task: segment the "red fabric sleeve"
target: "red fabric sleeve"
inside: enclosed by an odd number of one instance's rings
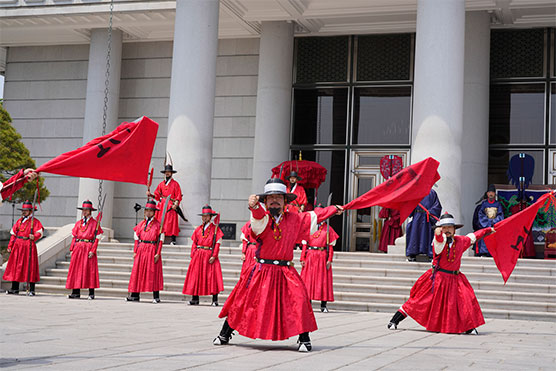
[[[331,245],[329,245],[328,256],[328,262],[332,262],[333,261],[333,257],[334,253],[333,246]]]
[[[334,206],[328,206],[330,207],[322,208],[318,208],[314,210],[314,211],[317,216],[317,223],[320,223],[325,220],[336,214],[337,210],[338,209]]]
[[[302,246],[302,250],[300,258],[300,261],[304,261],[306,259],[307,249],[307,243],[303,243]]]
[[[484,228],[474,232],[474,234],[477,240],[481,239],[492,233],[491,228],[492,227],[487,227],[485,228]]]
[[[220,243],[215,243],[215,245],[211,256],[217,258],[218,258],[219,251],[220,245]]]
[[[138,240],[135,240],[134,247],[134,253],[137,253],[138,243],[139,243]]]
[[[73,237],[72,240],[72,242],[71,242],[69,250],[70,252],[73,251],[74,245],[75,245],[75,241],[76,237]]]
[[[162,195],[162,191],[161,189],[163,182],[161,182],[157,187],[154,192],[153,195],[154,195],[154,199],[158,201],[161,199]]]
[[[190,255],[191,259],[192,258],[197,246],[197,233],[196,233],[198,229],[196,229],[191,237],[192,241],[192,245]],[[199,227],[202,228],[202,227],[203,226]]]
[[[242,241],[242,254],[246,254],[247,247],[248,245],[248,240],[247,242],[244,238]]]
[[[41,238],[44,232],[44,229],[41,222],[37,219],[35,219],[33,223],[33,227],[32,230],[34,231],[33,234],[35,239],[34,242],[38,241]],[[40,233],[38,232],[42,230],[43,230],[43,233]]]
[[[11,248],[12,249],[16,239],[16,236],[15,235],[11,235],[10,240],[8,244],[7,250],[8,248],[11,252]]]
[[[183,195],[181,189],[181,188],[178,182],[174,180],[175,185],[174,190],[174,196],[172,197],[173,199],[178,200],[178,204],[182,201]]]
[[[262,205],[259,201],[258,205],[259,207],[255,209],[256,208],[250,208],[253,218],[258,220],[263,219],[266,214],[266,212],[262,206]]]
[[[378,216],[379,218],[383,218],[387,219],[389,216],[389,211],[388,213],[389,209],[387,208],[382,208],[380,211]]]
[[[163,242],[161,239],[158,244],[158,245],[155,255],[159,255],[161,254],[162,244],[163,246]]]
[[[2,201],[9,198],[27,182],[27,179],[24,178],[24,169],[21,169],[18,173],[9,178],[4,184],[0,191]],[[22,179],[24,180],[19,180]]]
[[[96,255],[99,242],[98,238],[97,240],[96,238],[94,242],[93,241],[91,252]]]

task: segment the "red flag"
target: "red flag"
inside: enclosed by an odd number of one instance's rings
[[[514,269],[521,251],[531,230],[531,226],[536,216],[539,209],[544,205],[547,209],[550,204],[556,202],[552,193],[547,193],[540,197],[535,203],[518,213],[495,224],[494,227],[496,233],[491,234],[484,238],[485,243],[506,283]],[[547,205],[545,205],[548,199]]]
[[[344,206],[345,209],[360,209],[378,205],[387,208],[394,209],[400,211],[400,222],[402,224],[424,197],[428,195],[434,183],[438,181],[440,177],[437,171],[439,162],[430,157],[424,160],[405,168],[383,183],[372,189]]]
[[[118,126],[115,130],[108,134],[92,140],[82,147],[63,154],[49,161],[38,168],[36,172],[45,172],[70,176],[126,182],[146,185],[148,180],[148,168],[150,163],[159,124],[144,116],[133,122],[125,122]]]

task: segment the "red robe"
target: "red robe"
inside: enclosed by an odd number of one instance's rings
[[[160,231],[160,222],[154,217],[151,222],[146,226],[146,218],[142,221],[134,228],[135,236],[135,241],[134,250],[135,256],[128,288],[128,292],[132,293],[139,292],[143,292],[162,291],[164,284],[163,279],[162,258],[160,257],[157,263],[154,262],[155,256],[161,253],[162,241],[155,243],[158,239]],[[151,242],[140,242],[146,240]]]
[[[90,217],[85,225],[83,225],[83,219],[77,221],[72,231],[73,239],[70,248],[71,253],[71,258],[66,285],[66,289],[99,288],[99,277],[97,256],[96,253],[99,240],[98,237],[103,234],[103,229],[99,226],[96,237],[95,234],[98,222],[94,218]],[[91,240],[95,242],[77,241],[77,239],[84,240]],[[89,252],[93,252],[93,256],[89,258]]]
[[[36,240],[32,241],[28,239],[31,232],[31,217],[28,217],[23,223],[23,218],[18,219],[11,230],[11,237],[8,246],[8,250],[11,250],[6,269],[3,276],[3,280],[8,281],[27,282],[27,278],[29,262],[29,255],[30,245],[32,246],[31,263],[29,282],[34,283],[40,281],[38,258],[36,243],[43,235],[43,227],[41,223],[38,219],[34,218],[33,233]]]
[[[317,326],[307,291],[301,278],[294,267],[256,263],[250,273],[241,277],[225,303],[219,317],[226,317],[230,326],[244,336],[255,339],[283,340],[295,335],[316,330]],[[315,230],[317,223],[335,214],[337,208],[333,206],[316,211],[303,213],[285,212],[277,224],[260,203],[258,209],[251,209],[251,227],[260,242],[256,254],[259,259],[292,261],[295,244],[307,239],[310,230]]]
[[[182,293],[186,295],[193,295],[197,296],[218,294],[224,290],[221,266],[218,257],[221,240],[224,234],[214,223],[210,222],[206,230],[203,230],[203,225],[198,226],[195,230],[191,238],[192,239],[191,258],[184,282]],[[213,264],[209,263],[210,257],[215,257]],[[216,233],[216,242],[212,248],[215,231]],[[211,248],[209,249],[200,248],[201,246]]]
[[[293,187],[293,192],[292,190],[291,183],[288,187],[286,192],[291,193],[297,195],[296,199],[287,205],[286,208],[287,211],[291,211],[300,212],[301,205],[302,206],[307,206],[307,200],[306,193],[303,187],[297,183],[296,183],[294,189]]]
[[[161,182],[157,187],[154,193],[154,198],[158,201],[157,208],[160,210],[155,212],[155,218],[160,221],[162,218],[163,208],[167,197],[170,196],[171,200],[168,202],[167,211],[164,222],[164,230],[165,236],[177,236],[180,231],[177,211],[172,209],[173,203],[174,200],[178,200],[178,206],[182,199],[182,193],[178,182],[173,179],[171,179],[167,186],[165,181]]]
[[[328,301],[334,301],[332,267],[326,269],[327,262],[333,262],[333,247],[339,236],[330,226],[329,235],[329,243],[327,247],[327,226],[324,222],[315,233],[311,234],[308,241],[303,246],[300,261],[306,262],[301,272],[301,276],[306,287],[311,300]],[[314,247],[324,248],[325,250],[308,249],[309,246]]]
[[[255,264],[256,241],[252,233],[251,228],[250,222],[247,222],[241,229],[242,233],[241,237],[242,243],[242,252],[245,256],[242,266],[241,275],[243,275],[250,271]]]
[[[416,281],[411,290],[409,300],[402,305],[402,310],[429,331],[447,333],[461,333],[475,328],[485,323],[482,312],[472,287],[463,273],[453,274],[429,269]],[[474,243],[469,236],[454,236],[454,240],[450,248],[445,243],[443,235],[435,236],[436,243],[444,246],[442,252],[437,255],[433,248],[434,255],[433,266],[452,271],[459,271],[462,255]],[[489,232],[491,228],[485,228],[473,233],[477,239],[483,237]]]
[[[398,210],[391,209],[387,208],[382,208],[379,214],[379,218],[385,218],[383,227],[379,246],[379,250],[387,253],[388,245],[394,245],[397,238],[403,235],[402,230],[400,223],[400,214]]]

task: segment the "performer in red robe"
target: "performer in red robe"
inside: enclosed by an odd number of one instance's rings
[[[204,295],[212,295],[212,306],[218,306],[218,294],[224,290],[221,266],[218,257],[220,244],[224,234],[218,226],[211,221],[212,217],[217,215],[208,204],[202,207],[202,213],[197,215],[202,216],[202,225],[198,226],[193,233],[192,238],[191,259],[186,276],[182,293],[185,295],[192,295],[192,300],[188,302],[191,305],[199,305],[199,296]]]
[[[167,207],[167,212],[165,218],[163,232],[165,236],[169,236],[171,240],[170,245],[176,245],[176,238],[180,231],[179,227],[178,214],[177,210],[182,199],[182,192],[179,183],[172,178],[172,175],[178,171],[173,170],[173,165],[166,165],[165,170],[160,172],[165,174],[165,180],[159,184],[155,190],[154,194],[147,192],[147,196],[153,198],[158,201],[157,210],[155,216],[157,220],[161,221],[164,206],[167,197],[171,197]]]
[[[161,252],[162,244],[164,237],[164,233],[160,233],[160,222],[154,217],[155,211],[158,210],[154,201],[148,200],[144,209],[145,219],[138,224],[134,229],[134,261],[129,283],[128,290],[130,294],[125,301],[140,301],[140,292],[153,292],[153,303],[160,303],[159,291],[163,290],[164,285]]]
[[[34,179],[38,176],[34,169],[30,168],[24,170],[22,169],[17,173],[4,182],[5,183],[0,182],[0,206],[3,200],[9,199],[15,192],[23,187],[25,183]]]
[[[92,211],[96,211],[91,201],[88,200],[83,202],[82,207],[76,209],[82,210],[82,219],[78,220],[72,230],[73,239],[70,248],[71,259],[66,284],[66,289],[72,289],[72,293],[67,297],[71,299],[80,298],[80,289],[89,288],[88,300],[94,299],[94,289],[99,287],[99,277],[97,255],[96,253],[99,241],[102,237],[103,231],[91,214]]]
[[[296,198],[286,206],[286,211],[303,212],[307,205],[307,198],[306,193],[303,187],[297,183],[303,179],[295,171],[291,171],[289,178],[289,186],[286,192],[291,193],[296,195]]]
[[[212,342],[216,345],[228,344],[234,329],[244,336],[255,339],[283,340],[298,334],[298,351],[311,351],[309,332],[315,331],[317,327],[308,294],[301,278],[293,266],[293,249],[296,243],[308,238],[308,234],[316,232],[316,224],[343,210],[340,206],[333,206],[315,211],[301,213],[284,211],[285,204],[294,200],[296,196],[287,192],[286,185],[277,177],[266,182],[264,194],[250,196],[248,204],[251,211],[251,228],[259,244],[256,253],[257,262],[250,273],[242,276],[225,303],[219,317],[227,317],[220,333]],[[259,201],[265,203],[266,209]]]
[[[25,201],[20,209],[22,212],[22,217],[16,221],[10,232],[11,236],[7,250],[10,254],[5,272],[4,271],[3,280],[8,281],[12,281],[12,287],[7,292],[7,294],[19,294],[19,282],[30,282],[29,292],[29,296],[35,296],[35,283],[40,280],[38,258],[36,243],[43,235],[43,227],[40,221],[31,215],[33,207],[31,202]],[[28,258],[31,248],[31,259]],[[30,270],[29,267],[29,259],[30,261]],[[31,230],[31,223],[33,225]]]
[[[333,257],[333,248],[339,236],[337,234],[332,227],[328,227],[326,223],[321,223],[315,233],[310,234],[308,241],[303,241],[303,246],[300,260],[302,266],[301,277],[307,289],[310,300],[317,300],[321,301],[321,312],[328,313],[327,302],[334,302],[332,265]]]
[[[251,228],[249,220],[241,229],[242,233],[241,235],[242,245],[242,260],[243,262],[241,272],[241,276],[251,271],[252,268],[255,264],[256,241],[252,233]]]
[[[453,216],[446,213],[437,221],[433,243],[433,267],[423,274],[415,283],[410,292],[410,298],[395,314],[388,325],[388,329],[396,329],[399,322],[408,315],[429,331],[447,333],[477,333],[476,328],[485,323],[481,310],[473,289],[464,274],[459,271],[462,255],[475,242],[494,230],[490,228],[485,228],[465,236],[455,236],[455,230],[464,226],[455,222]]]
[[[402,229],[400,223],[400,214],[398,210],[386,208],[382,208],[379,214],[379,218],[385,218],[380,241],[379,246],[379,251],[384,251],[382,252],[387,253],[388,245],[394,245],[397,238],[403,235]]]

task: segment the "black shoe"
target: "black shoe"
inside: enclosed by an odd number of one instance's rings
[[[133,301],[139,302],[141,298],[133,296],[129,296],[124,299],[129,302],[135,302]]]
[[[88,300],[94,300],[95,296],[93,295],[89,295],[88,298]]]
[[[29,296],[36,296],[35,291],[31,291],[26,295]]]
[[[227,345],[229,342],[231,338],[231,336],[229,337],[227,337],[219,335],[213,340],[213,345]]]
[[[473,334],[478,335],[478,330],[477,332],[476,328],[475,328],[465,331],[465,334]]]
[[[6,294],[9,295],[17,295],[19,294],[19,290],[14,290],[10,289],[6,291]]]
[[[71,293],[73,294],[68,295],[68,299],[78,299],[80,298],[80,294],[75,294]]]
[[[321,312],[323,313],[327,313],[330,311],[326,308],[328,307],[321,307]]]
[[[416,259],[416,257],[413,257],[409,256],[408,258],[407,256],[407,261],[410,262],[414,262],[418,261]]]
[[[155,304],[157,304],[161,302],[160,299],[161,298],[153,298],[153,299],[152,303]]]
[[[312,350],[312,346],[310,341],[308,342],[304,342],[298,341],[298,352],[309,352]]]
[[[387,324],[388,329],[392,329],[396,330],[397,328],[397,324],[393,322],[389,322],[388,326]]]
[[[218,302],[212,302],[211,306],[216,307],[220,306],[219,305]]]
[[[195,301],[191,300],[187,303],[190,305],[199,305],[199,301]]]

